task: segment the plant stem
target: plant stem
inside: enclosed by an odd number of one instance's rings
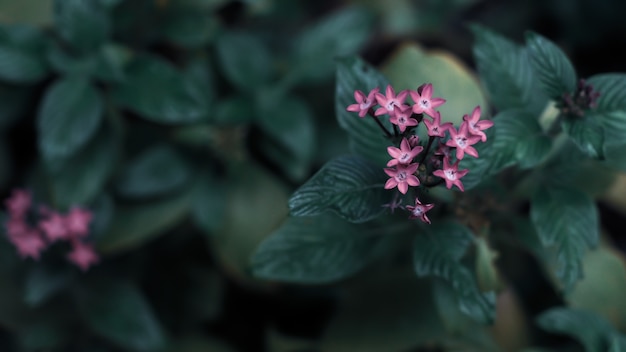
[[[433,142],[435,138],[434,136],[430,136],[426,147],[424,151],[421,159],[419,163],[420,165],[423,164],[424,161],[428,154]]]
[[[368,115],[371,116],[381,129],[385,134],[388,139],[393,139],[393,136],[382,123],[379,119],[378,117],[371,113]]]

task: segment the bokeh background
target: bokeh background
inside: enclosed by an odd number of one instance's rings
[[[531,345],[562,351],[582,351],[582,347],[570,338],[545,333],[533,325],[533,317],[549,307],[564,303],[530,253],[502,255],[496,262],[507,282],[498,299],[498,319],[494,327],[481,327],[460,317],[458,321],[441,321],[426,283],[416,280],[413,273],[388,268],[411,259],[400,257],[334,285],[308,286],[262,281],[250,275],[250,253],[286,218],[288,196],[330,158],[348,151],[345,135],[335,122],[334,63],[337,57],[356,54],[378,67],[399,88],[413,88],[427,81],[449,102],[441,112],[458,120],[476,105],[488,106],[475,72],[470,24],[479,24],[521,43],[526,30],[534,30],[560,44],[582,77],[602,72],[626,72],[626,2],[618,0],[302,0],[0,0],[0,194],[4,200],[15,187],[31,189],[37,201],[65,213],[74,204],[94,211],[90,237],[101,260],[84,273],[63,260],[68,248],[53,245],[38,261],[20,258],[9,242],[0,238],[0,351],[295,351],[516,351]],[[604,180],[597,191],[606,245],[584,260],[589,274],[570,303],[598,311],[623,331],[626,327],[626,284],[624,220],[626,213],[626,187],[621,175],[583,175]],[[66,78],[74,83],[52,95],[52,87]],[[84,89],[96,91],[96,109]]]

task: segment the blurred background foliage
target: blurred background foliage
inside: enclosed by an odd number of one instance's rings
[[[499,295],[496,325],[483,328],[460,314],[443,284],[432,296],[430,284],[398,269],[409,257],[384,258],[352,279],[331,285],[313,287],[260,281],[250,276],[249,257],[261,240],[268,237],[287,216],[287,196],[331,157],[348,151],[345,135],[335,122],[334,91],[335,58],[356,53],[380,68],[397,88],[412,88],[429,81],[449,103],[441,110],[447,120],[456,122],[476,105],[487,106],[475,73],[469,24],[478,23],[519,41],[528,28],[552,38],[570,55],[581,76],[610,71],[625,71],[626,54],[618,49],[626,34],[626,3],[618,0],[387,0],[303,1],[281,0],[0,0],[0,192],[5,199],[13,187],[29,187],[38,199],[62,211],[79,203],[96,213],[91,234],[101,256],[101,262],[84,274],[62,261],[63,248],[54,248],[38,262],[20,260],[8,241],[0,240],[0,351],[442,351],[515,351],[531,345],[563,351],[583,350],[582,345],[558,331],[551,333],[534,323],[538,314],[563,303],[530,253],[512,252],[507,237],[495,245],[500,253],[496,264],[505,285]],[[570,305],[599,313],[623,332],[626,327],[626,306],[621,298],[626,287],[625,238],[620,224],[626,214],[624,182],[621,176],[602,179],[599,195],[605,244],[584,259],[588,274],[570,298]],[[402,249],[403,239],[387,245]]]

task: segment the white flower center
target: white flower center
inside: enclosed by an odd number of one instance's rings
[[[404,124],[406,123],[406,119],[404,117],[400,117],[399,116],[398,121],[400,124]]]
[[[424,211],[422,206],[417,206],[413,209],[412,213],[416,216],[420,216],[423,215]]]
[[[457,146],[461,148],[465,148],[467,145],[467,138],[463,136],[459,136],[455,138],[455,139]]]
[[[401,171],[397,173],[395,177],[396,181],[401,182],[405,181],[407,178],[406,172],[405,171]]]
[[[386,106],[386,110],[390,111],[394,111],[395,107],[395,105],[396,105],[394,101],[389,101]]]
[[[372,102],[368,101],[364,102],[366,103],[361,103],[359,106],[359,107],[361,110],[365,110],[369,109],[372,104]]]
[[[425,100],[421,100],[420,104],[422,108],[427,108],[425,109],[429,108],[430,104],[430,102],[429,101],[424,99]]]
[[[399,161],[404,162],[410,161],[411,158],[409,153],[403,153],[400,157]]]
[[[456,180],[456,172],[454,170],[448,169],[443,171],[447,179],[448,178],[450,180]]]

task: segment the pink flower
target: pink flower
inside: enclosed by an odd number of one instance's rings
[[[444,143],[443,143],[440,141],[437,148],[434,153],[436,155],[442,155],[445,157],[449,157],[451,154],[452,148],[451,148]]]
[[[387,166],[393,166],[399,164],[404,164],[402,165],[410,164],[413,160],[423,149],[420,145],[412,148],[409,142],[406,138],[403,138],[401,142],[400,148],[393,147],[391,146],[387,148],[389,155],[394,158],[387,163]]]
[[[386,89],[386,94],[376,93],[376,99],[378,103],[381,107],[376,110],[375,113],[376,116],[388,113],[391,116],[393,116],[398,108],[403,109],[408,106],[403,104],[409,92],[403,91],[396,95],[394,90],[389,84]]]
[[[487,138],[486,134],[482,131],[487,129],[493,126],[493,121],[485,120],[479,121],[481,113],[480,106],[477,106],[473,111],[470,118],[468,115],[464,115],[463,118],[464,121],[467,122],[470,134],[475,136],[479,136],[482,142],[486,142]]]
[[[432,123],[429,119],[425,118],[423,121],[426,126],[428,130],[428,135],[436,137],[445,137],[445,131],[448,130],[453,129],[453,124],[449,122],[441,124],[441,117],[439,112],[435,112]]]
[[[413,112],[417,114],[424,113],[432,117],[436,116],[435,115],[435,110],[434,109],[444,104],[446,100],[441,98],[432,98],[433,90],[432,84],[429,83],[418,88],[417,91],[410,91],[409,93],[411,97],[415,103],[413,106]]]
[[[23,258],[31,257],[35,260],[39,259],[41,251],[45,249],[47,245],[43,238],[41,237],[39,232],[35,229],[28,229],[28,231],[19,235],[9,236],[9,239],[16,248],[20,256]]]
[[[67,255],[67,259],[74,264],[79,267],[82,271],[86,271],[91,265],[98,263],[99,258],[94,249],[92,245],[81,242],[81,241],[76,240],[72,242],[73,247],[71,252]]]
[[[18,237],[23,235],[31,231],[30,227],[28,225],[23,218],[9,218],[5,224],[6,232],[9,237]]]
[[[415,164],[404,165],[398,164],[395,169],[386,168],[384,170],[387,175],[391,177],[386,183],[384,187],[385,189],[389,189],[393,188],[397,186],[398,190],[404,195],[408,190],[408,186],[419,186],[420,182],[418,178],[414,175],[413,175],[418,168],[419,164],[415,163]]]
[[[409,219],[417,219],[419,218],[422,222],[430,224],[431,222],[427,216],[426,213],[434,207],[434,204],[422,204],[417,197],[415,200],[415,206],[406,206],[406,209],[411,212]]]
[[[75,207],[70,210],[70,211],[66,217],[66,227],[69,233],[74,236],[81,237],[86,236],[89,232],[89,225],[94,215],[89,211],[81,208]]]
[[[20,189],[14,189],[11,196],[5,200],[5,204],[11,217],[24,217],[28,211],[30,207],[32,202],[32,198],[30,192]]]
[[[468,126],[467,122],[463,122],[460,127],[458,132],[453,128],[449,129],[450,138],[445,145],[456,148],[456,157],[459,161],[463,158],[465,153],[466,153],[474,157],[478,157],[478,152],[471,145],[475,144],[482,139],[480,137],[471,135],[468,131]]]
[[[401,132],[404,132],[408,126],[417,126],[418,122],[415,118],[411,118],[412,112],[410,108],[406,106],[402,107],[396,109],[394,114],[390,117],[389,121],[393,124],[398,126]]]
[[[416,135],[411,135],[408,140],[409,144],[411,147],[415,147],[419,145],[419,137]]]
[[[70,234],[67,228],[65,218],[61,215],[57,213],[51,212],[48,218],[39,222],[39,227],[50,241],[53,242],[59,240],[67,240],[71,238]]]
[[[458,169],[459,159],[451,166],[448,157],[444,157],[443,161],[444,165],[442,170],[437,170],[433,172],[433,175],[437,176],[444,179],[446,183],[446,187],[450,190],[454,184],[463,192],[464,191],[464,187],[460,180],[464,176],[470,171],[467,169],[459,171]]]
[[[357,103],[348,106],[346,110],[352,112],[358,112],[361,118],[365,116],[368,112],[371,107],[376,103],[375,95],[379,92],[379,88],[374,88],[376,89],[371,90],[367,96],[360,90],[354,91],[354,97]]]

